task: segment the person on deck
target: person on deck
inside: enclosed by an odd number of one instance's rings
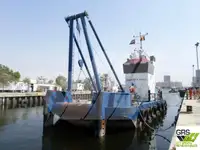
[[[158,92],[158,96],[161,101],[163,99],[162,94],[162,92],[159,88]]]
[[[186,101],[188,98],[189,93],[187,88],[185,89],[186,93],[185,92],[186,96]]]
[[[199,99],[199,95],[200,93],[199,88],[197,88],[196,93],[196,99]]]
[[[196,99],[196,90],[197,89],[193,88],[193,99]]]
[[[133,82],[129,89],[131,93],[135,93],[135,88]]]
[[[132,102],[134,102],[135,98],[135,88],[133,82],[129,88],[130,93],[132,93],[131,100],[132,98]]]
[[[189,91],[189,98],[191,101],[192,97],[192,88],[190,88]]]

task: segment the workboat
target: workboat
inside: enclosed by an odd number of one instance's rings
[[[92,127],[99,136],[105,135],[105,128],[110,125],[112,128],[117,126],[127,128],[138,127],[142,122],[141,117],[146,120],[151,120],[151,116],[159,116],[159,114],[166,111],[166,103],[160,96],[155,93],[155,75],[154,70],[155,56],[146,57],[142,48],[134,51],[134,55],[131,55],[123,65],[123,71],[125,75],[126,85],[124,89],[102,44],[87,13],[82,13],[67,17],[65,20],[67,22],[70,29],[69,41],[68,72],[68,86],[66,92],[56,91],[47,91],[46,97],[45,97],[44,114],[45,125],[52,124],[53,116],[58,116],[60,120],[64,120],[75,125]],[[73,99],[72,85],[73,49],[73,41],[74,41],[81,57],[81,61],[82,61],[90,79],[94,92],[93,93],[91,102],[84,103],[78,102]],[[93,52],[87,31],[85,18],[87,18],[89,23],[107,61],[121,90],[119,92],[113,92],[103,91],[101,87],[99,75],[93,54]],[[87,63],[74,33],[73,26],[74,21],[78,24],[78,20],[81,20],[83,32],[84,34],[94,75],[94,80],[88,68]]]
[[[134,106],[139,104],[140,103],[149,102],[154,101],[160,98],[158,94],[156,93],[155,92],[155,76],[154,69],[155,57],[153,56],[148,57],[144,52],[142,49],[139,49],[134,51],[123,65],[123,71],[125,75],[125,90],[128,94],[129,93],[131,88],[134,88],[134,92],[130,95],[131,102],[130,106],[136,107]],[[92,109],[90,113],[88,115],[88,109],[90,109],[92,105],[91,102],[93,101],[88,101],[84,103],[78,102],[74,100],[70,103],[64,102],[66,103],[62,103],[65,93],[59,93],[61,94],[57,94],[57,99],[55,100],[58,107],[55,107],[56,105],[53,106],[52,112],[61,117],[60,119],[65,120],[76,125],[87,126],[91,126],[93,120],[94,120],[99,116],[96,116],[96,109]],[[112,115],[111,119],[115,119],[118,120],[123,119],[123,118],[117,111]],[[116,95],[116,96],[120,97],[121,94],[119,90],[119,93],[113,93],[112,96]],[[123,110],[125,114],[129,113],[131,108],[129,110],[128,108]],[[126,97],[126,101],[129,102],[128,97]],[[112,108],[114,104],[109,104]],[[117,126],[118,125],[115,121],[115,126]],[[136,112],[136,108],[132,113]],[[61,100],[61,103],[59,103],[59,100]],[[119,126],[121,126],[120,122]],[[95,99],[95,94],[94,97]]]
[[[176,88],[171,88],[169,91],[169,93],[178,93],[178,89],[177,91]]]

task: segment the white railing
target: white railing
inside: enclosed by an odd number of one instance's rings
[[[19,97],[34,96],[45,96],[46,94],[46,92],[23,92],[25,93],[17,92],[0,92],[0,97]],[[86,94],[91,94],[91,91],[75,91],[77,92],[72,92],[73,96],[74,95],[84,94],[82,95]]]
[[[34,96],[43,96],[47,93],[43,92],[28,92],[22,93],[16,92],[10,93],[12,92],[3,92],[5,93],[0,93],[0,97],[19,97]]]

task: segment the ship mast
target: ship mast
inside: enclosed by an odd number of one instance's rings
[[[147,34],[149,33],[143,34],[142,35],[140,31],[139,35],[140,41],[140,48],[142,51],[142,43],[145,39],[145,36],[149,35]]]
[[[137,51],[139,54],[139,58],[143,57],[142,56],[142,54],[144,50],[142,48],[142,43],[145,39],[146,35],[148,35],[148,33],[144,34],[140,34],[142,33],[140,31],[138,36],[136,36],[134,35],[132,40],[130,44],[136,44],[135,40],[139,38],[140,42],[140,49],[138,50],[134,50]]]

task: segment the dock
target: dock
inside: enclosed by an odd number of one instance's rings
[[[200,100],[184,100],[182,105],[181,109],[177,123],[176,127],[177,126],[192,126],[196,127],[200,125]],[[177,137],[175,132],[174,135],[173,135],[169,149],[169,150],[173,150],[173,146],[174,148],[176,144],[176,139]],[[192,110],[193,109],[191,113],[186,113],[186,105],[188,105],[192,106]]]
[[[23,92],[25,93],[19,92],[11,92],[13,93],[9,92],[4,92],[0,93],[0,98],[16,97],[22,97],[37,96],[45,96],[45,92]]]
[[[42,106],[44,102],[44,98],[46,94],[46,92],[23,92],[25,93],[19,92],[0,92],[0,106],[6,106],[6,108],[11,109],[11,108],[26,107]],[[76,92],[72,92],[72,96],[74,100],[85,101],[91,101],[92,97],[91,91],[74,91]]]

